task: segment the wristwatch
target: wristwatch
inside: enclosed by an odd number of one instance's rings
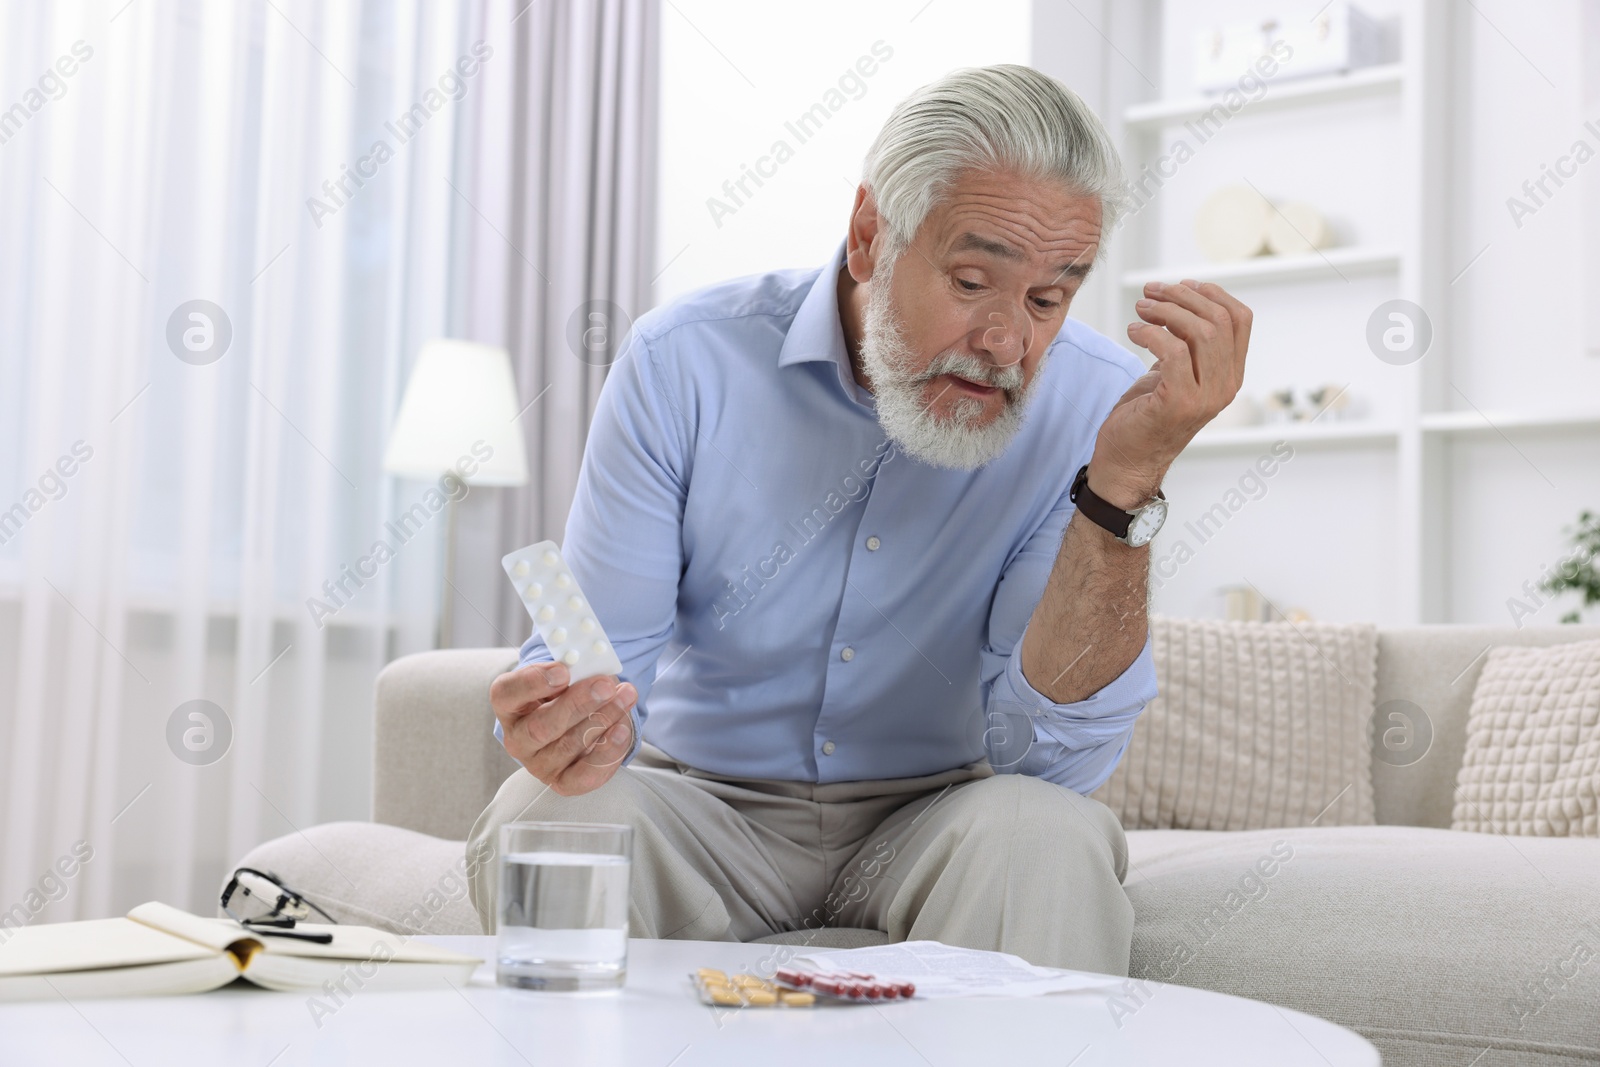
[[[1132,511],[1128,511],[1111,504],[1094,493],[1087,483],[1088,464],[1084,464],[1075,476],[1068,497],[1085,516],[1110,533],[1117,539],[1132,547],[1142,547],[1148,544],[1162,527],[1168,515],[1168,503],[1158,489],[1154,498]]]

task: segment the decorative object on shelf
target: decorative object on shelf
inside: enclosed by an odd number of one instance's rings
[[[1264,403],[1265,414],[1264,421],[1270,424],[1298,421],[1294,403],[1294,390],[1290,387],[1269,392]]]
[[[1268,51],[1270,37],[1269,28],[1276,28],[1275,20],[1268,19],[1203,28],[1195,33],[1195,87],[1202,92],[1213,92],[1236,88],[1242,74]]]
[[[1326,219],[1314,206],[1303,202],[1291,201],[1278,204],[1269,216],[1266,240],[1267,249],[1273,254],[1282,255],[1308,254],[1328,247],[1332,242],[1332,231]]]
[[[1349,394],[1348,386],[1335,383],[1328,383],[1312,388],[1286,387],[1269,392],[1264,403],[1265,413],[1264,421],[1269,424],[1305,422],[1320,418],[1341,421],[1360,416],[1361,408]]]
[[[1332,230],[1325,216],[1311,204],[1297,201],[1273,203],[1247,184],[1220,186],[1202,203],[1195,216],[1196,242],[1202,253],[1212,262],[1229,262],[1247,259],[1266,253],[1281,255],[1309,254],[1332,245]]]
[[[1214,191],[1201,205],[1195,218],[1195,237],[1200,250],[1210,261],[1222,262],[1245,259],[1258,255],[1265,250],[1272,206],[1253,188],[1243,184],[1224,186]]]
[[[1240,77],[1263,55],[1286,44],[1292,59],[1282,65],[1282,78],[1296,78],[1343,73],[1382,62],[1383,45],[1382,26],[1370,16],[1345,0],[1334,0],[1308,22],[1303,16],[1280,18],[1269,11],[1254,19],[1201,29],[1195,35],[1195,87],[1201,92],[1223,91],[1237,87]]]
[[[1356,407],[1350,396],[1347,386],[1342,386],[1335,383],[1329,383],[1306,391],[1305,396],[1309,403],[1311,410],[1310,418],[1316,418],[1325,413],[1331,419],[1342,420],[1356,414]]]
[[[1235,396],[1234,400],[1213,418],[1210,425],[1219,428],[1232,428],[1256,425],[1262,421],[1260,406],[1252,396],[1241,391]]]
[[[1570,592],[1580,593],[1582,600],[1578,608],[1561,616],[1561,623],[1573,624],[1581,622],[1583,610],[1600,603],[1600,515],[1585,509],[1580,513],[1577,526],[1568,528],[1566,532],[1574,550],[1560,560],[1538,584],[1541,591],[1555,595]]]

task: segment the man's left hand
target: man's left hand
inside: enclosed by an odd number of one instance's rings
[[[1131,509],[1148,501],[1159,487],[1169,467],[1198,431],[1234,399],[1242,382],[1252,319],[1251,311],[1217,284],[1187,280],[1177,284],[1147,283],[1135,309],[1142,321],[1128,326],[1129,339],[1152,353],[1156,362],[1119,400],[1100,428],[1088,478],[1092,491],[1114,505]]]

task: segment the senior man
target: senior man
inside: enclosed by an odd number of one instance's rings
[[[1127,845],[1115,815],[1087,796],[1110,776],[1156,686],[1147,632],[1148,541],[1165,516],[1162,476],[1193,435],[1234,397],[1242,378],[1251,314],[1215,284],[1150,284],[1127,335],[1155,358],[1149,373],[1124,348],[1065,316],[1115,222],[1124,183],[1110,138],[1081,100],[1055,80],[1022,66],[959,70],[898,104],[869,151],[842,245],[821,270],[773,272],[712,286],[640,316],[597,401],[563,550],[615,644],[624,673],[571,685],[536,634],[490,692],[504,747],[520,764],[475,825],[469,848],[491,850],[499,826],[514,819],[628,823],[635,827],[630,932],[641,937],[743,940],[825,924],[1015,953],[1035,963],[1126,975],[1134,915],[1123,888]],[[487,929],[494,929],[496,884],[478,864],[472,898]]]

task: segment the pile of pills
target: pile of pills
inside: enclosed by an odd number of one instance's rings
[[[622,665],[554,541],[543,541],[503,556],[502,565],[529,613],[552,658],[568,666],[570,683],[599,675],[619,676]]]
[[[690,975],[701,1001],[709,1005],[723,1007],[809,1007],[816,1003],[816,995],[800,990],[782,988],[772,982],[751,974],[736,974],[730,977],[723,971],[710,968],[702,968]]]
[[[781,985],[814,992],[837,999],[854,1002],[870,1002],[912,998],[915,994],[915,985],[910,982],[895,982],[880,980],[871,975],[852,972],[828,974],[813,974],[808,972],[779,968],[774,976]]]

